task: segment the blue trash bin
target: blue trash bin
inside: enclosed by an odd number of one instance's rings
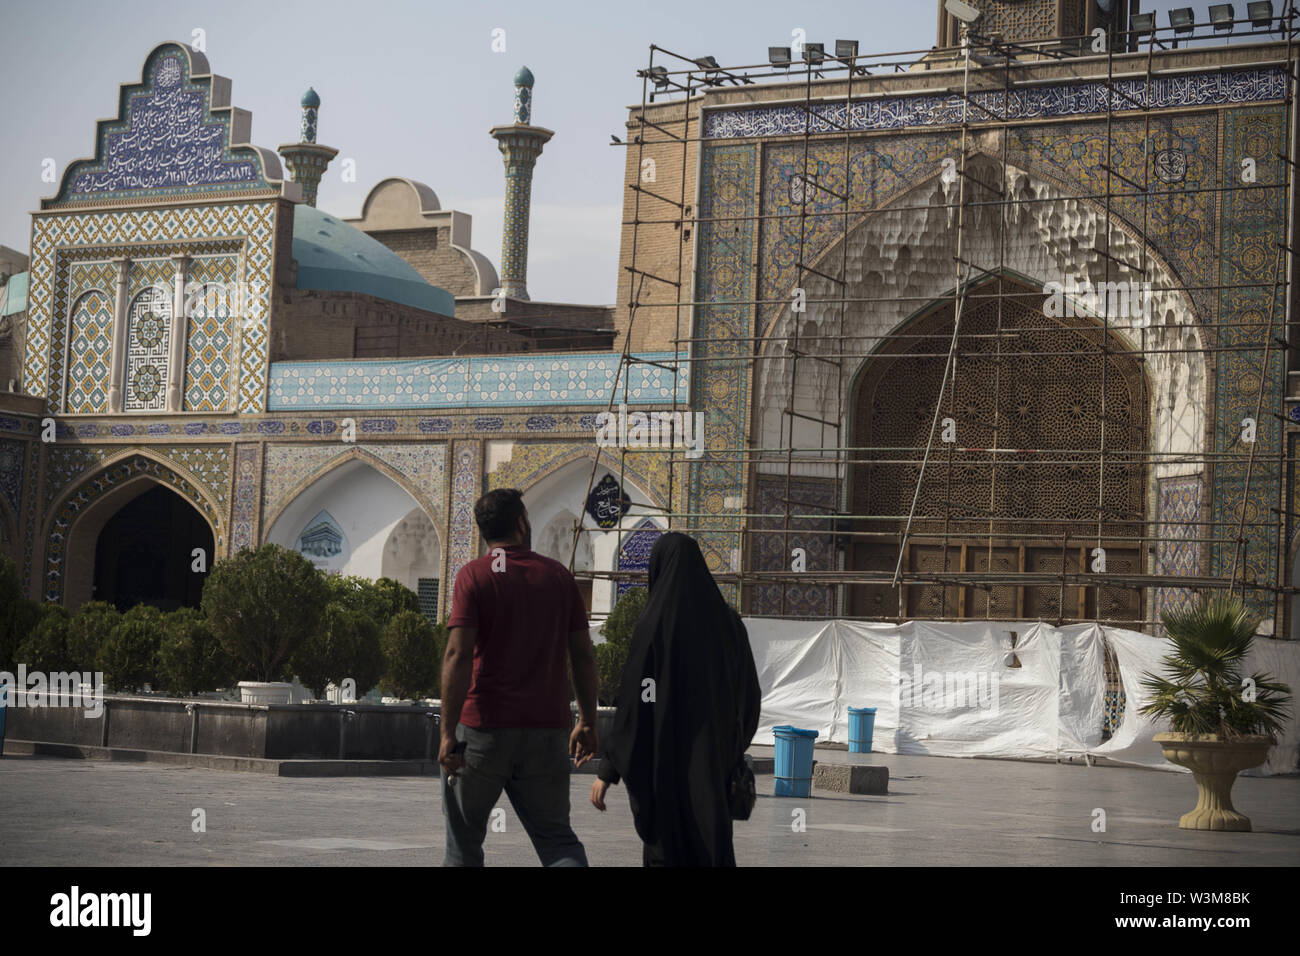
[[[874,722],[877,708],[857,708],[849,706],[848,710],[849,716],[849,753],[870,753],[872,749]]]
[[[773,727],[775,742],[774,770],[775,776],[774,797],[809,797],[811,793],[814,740],[818,737],[818,731],[801,729],[786,725]]]

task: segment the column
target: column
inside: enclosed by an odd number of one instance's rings
[[[171,257],[174,264],[172,318],[169,345],[168,374],[165,408],[166,412],[179,412],[183,410],[183,392],[185,376],[185,357],[188,334],[188,318],[185,297],[185,286],[190,258],[182,253]]]
[[[120,414],[123,410],[123,383],[127,354],[127,326],[129,258],[113,259],[118,271],[116,285],[116,289],[111,357],[108,411],[112,414]]]

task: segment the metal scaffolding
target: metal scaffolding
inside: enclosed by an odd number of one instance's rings
[[[1151,607],[1155,589],[1232,590],[1269,597],[1275,634],[1281,634],[1288,595],[1287,549],[1300,514],[1288,496],[1291,467],[1286,422],[1287,374],[1300,367],[1300,333],[1292,309],[1294,129],[1297,16],[1292,0],[1267,30],[1251,33],[1285,75],[1280,179],[1168,188],[1153,172],[1152,84],[1185,71],[1158,54],[1224,38],[1210,23],[1177,33],[1170,27],[1143,34],[1114,30],[1078,77],[1105,85],[1105,111],[1087,118],[1105,128],[1105,159],[1098,170],[1104,190],[1087,187],[1066,196],[1009,196],[1012,134],[1044,126],[1045,120],[1018,118],[1011,107],[1015,91],[1036,81],[1018,76],[1045,60],[1079,61],[1096,34],[1015,44],[967,30],[960,47],[879,55],[808,54],[786,65],[756,64],[726,67],[652,45],[626,141],[630,216],[624,220],[625,323],[620,367],[606,411],[628,403],[630,374],[642,362],[633,343],[649,315],[673,314],[675,360],[657,364],[674,373],[673,413],[688,411],[680,371],[737,359],[707,352],[722,343],[745,349],[754,374],[770,361],[786,363],[779,445],[765,447],[752,400],[747,444],[708,446],[706,461],[727,462],[746,476],[725,512],[691,511],[687,475],[700,465],[681,449],[617,449],[619,488],[623,488],[629,452],[664,454],[668,460],[667,503],[633,502],[673,530],[729,535],[734,542],[732,566],[716,571],[746,610],[747,592],[757,587],[779,588],[782,617],[793,588],[829,588],[829,617],[876,620],[1024,618],[1026,592],[1055,590],[1054,623],[1100,620],[1140,630],[1160,624]],[[1221,205],[1226,195],[1280,194],[1274,266],[1269,281],[1192,283],[1161,289],[1188,297],[1239,290],[1266,293],[1271,307],[1257,320],[1198,313],[1199,344],[1158,343],[1141,325],[1136,343],[1122,344],[1107,307],[1092,323],[1068,330],[1088,342],[1100,393],[1096,446],[1013,448],[1002,406],[1012,362],[1077,356],[1079,349],[1034,347],[1029,333],[1061,326],[1017,327],[1009,318],[1026,291],[1007,280],[1009,206],[1087,200],[1103,221],[1102,281],[1153,276],[1149,233],[1153,203],[1206,193]],[[757,229],[797,223],[796,293],[818,280],[838,293],[804,300],[830,311],[831,325],[813,330],[795,316],[788,333],[717,339],[695,332],[697,309],[718,305],[696,288],[698,230],[740,220],[702,215],[691,190],[704,144],[702,93],[778,80],[788,92],[801,78],[804,127],[781,142],[802,141],[801,190],[834,203],[832,211],[817,212],[804,200],[793,213],[770,213],[759,204],[747,219]],[[952,293],[947,306],[926,295],[875,297],[849,294],[849,236],[876,207],[854,198],[852,110],[880,75],[940,69],[961,82],[944,90],[961,101],[960,120],[923,127],[955,141],[942,207],[910,197],[887,207],[892,212],[947,210],[953,221]],[[1154,449],[1147,378],[1151,362],[1194,352],[1213,362],[1238,350],[1259,353],[1253,421],[1276,429],[1278,453],[1258,453],[1258,442],[1223,444],[1211,427],[1198,454]],[[854,437],[849,393],[857,371],[881,354],[894,363],[943,362],[939,392],[914,395],[929,423],[924,445],[871,444]],[[1000,513],[998,494],[1028,468],[1083,464],[1097,472],[1096,500],[1087,519]],[[1203,507],[1189,530],[1177,530],[1152,507],[1153,468],[1173,464],[1198,467],[1208,497],[1208,474],[1218,464],[1245,468],[1238,499],[1217,518]],[[979,422],[992,439],[978,447],[940,439],[945,421],[961,419],[957,393],[972,364],[992,367],[980,381],[992,386],[992,419]],[[854,476],[862,469],[916,469],[909,507],[889,515],[855,510]],[[1129,447],[1109,431],[1108,383],[1124,375],[1124,362],[1140,370],[1140,448]],[[819,534],[829,538],[834,566],[760,569],[756,539],[775,535],[787,557],[797,542]],[[942,337],[908,323],[884,335],[851,333],[850,316],[886,301],[914,315],[948,315]],[[997,213],[997,267],[978,266],[966,255],[967,219],[983,210]],[[838,219],[838,265],[809,262],[808,226],[812,219]],[[1135,179],[1115,160],[1116,124],[1142,125],[1143,175]],[[1140,470],[1141,514],[1120,513],[1106,503],[1106,479]],[[973,133],[997,133],[1001,148],[993,186],[971,175]],[[955,505],[951,489],[972,464],[984,469],[989,489],[987,508]],[[808,175],[812,149],[842,146],[843,192]],[[646,230],[679,232],[675,273],[645,261]],[[1275,542],[1277,558],[1270,581],[1247,574],[1246,543],[1266,538]],[[1197,547],[1201,556],[1197,573],[1172,575],[1156,559],[1162,545]],[[898,603],[886,613],[854,613],[853,588],[895,589]],[[675,156],[676,196],[638,177],[653,146],[656,163]],[[811,414],[799,405],[800,388],[810,379],[833,382],[834,403]],[[759,466],[784,479],[776,511],[756,506]],[[1136,592],[1139,613],[1120,618],[1103,614],[1102,592]],[[829,481],[834,508],[801,498],[795,481],[813,474]],[[1277,503],[1265,513],[1246,507],[1262,475],[1277,483]],[[854,548],[889,545],[890,567],[855,568]],[[915,614],[907,602],[923,588],[939,588],[939,613]],[[1125,221],[1137,235],[1136,249],[1115,255],[1109,240]],[[1026,549],[1059,552],[1059,568],[1035,569],[1026,565]],[[753,310],[791,305],[791,298],[763,299],[758,288],[750,299],[725,303]],[[618,570],[578,574],[618,582],[644,581],[645,571]],[[918,566],[914,550],[921,539],[940,554],[937,569]],[[991,332],[964,327],[986,306],[993,316]],[[1107,567],[1106,551],[1136,555],[1134,567]],[[995,568],[995,551],[1019,550],[1016,567]],[[997,588],[1014,589],[1014,607],[994,608]],[[1270,370],[1282,362],[1282,394],[1270,394]],[[1215,382],[1207,377],[1205,417],[1212,422]],[[581,520],[574,527],[572,559],[582,534],[596,531]],[[819,434],[817,445],[796,438],[798,424]],[[829,118],[831,102],[842,103],[846,123]],[[586,487],[589,495],[602,465],[595,461]],[[1225,342],[1226,329],[1250,340]],[[620,525],[618,554],[630,529]],[[1208,572],[1217,548],[1219,572]]]

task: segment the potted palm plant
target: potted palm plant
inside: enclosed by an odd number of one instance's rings
[[[1180,817],[1179,828],[1203,830],[1251,831],[1250,819],[1233,808],[1230,793],[1238,772],[1262,764],[1285,724],[1290,688],[1265,674],[1242,675],[1243,664],[1250,651],[1260,618],[1251,615],[1237,596],[1203,597],[1197,605],[1165,612],[1162,618],[1174,650],[1162,660],[1165,676],[1147,673],[1140,682],[1151,698],[1139,711],[1143,716],[1166,719],[1174,731],[1154,735],[1168,761],[1192,770],[1198,790],[1197,807]]]

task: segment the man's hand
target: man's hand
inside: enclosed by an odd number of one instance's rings
[[[602,812],[606,810],[606,806],[604,802],[604,797],[610,785],[610,784],[602,779],[598,778],[593,782],[590,796],[591,802],[596,808]]]
[[[575,762],[575,767],[581,767],[596,755],[598,748],[598,736],[594,725],[579,721],[571,733],[569,751]]]
[[[438,761],[449,777],[454,777],[458,771],[464,767],[465,763],[462,753],[458,749],[459,744],[454,735],[443,734],[441,738]]]

